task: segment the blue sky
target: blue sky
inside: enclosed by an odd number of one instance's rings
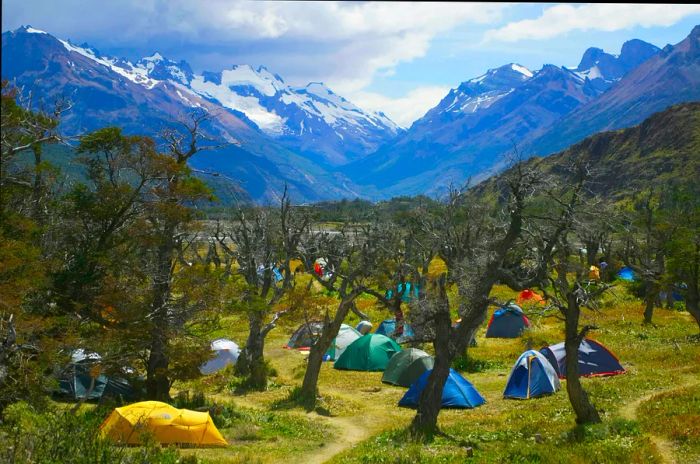
[[[225,0],[122,0],[100,1],[78,0],[2,0],[2,31],[28,24],[79,44],[85,41],[105,54],[137,59],[157,51],[174,60],[186,59],[196,71],[218,71],[240,63],[265,66],[295,86],[319,80],[363,108],[383,111],[405,127],[435,105],[453,87],[492,68],[514,61],[535,71],[545,64],[576,66],[586,48],[596,46],[616,55],[625,41],[636,37],[661,47],[681,41],[700,20],[700,5],[558,4],[358,2],[244,2]]]

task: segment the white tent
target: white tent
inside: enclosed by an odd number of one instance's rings
[[[362,320],[364,321],[360,321],[356,327],[356,330],[362,335],[364,335],[370,332],[373,326],[371,322],[370,321]]]
[[[230,340],[221,338],[211,342],[211,348],[216,354],[216,356],[208,361],[200,367],[200,373],[207,375],[216,372],[224,368],[229,364],[235,365],[240,353],[240,348],[236,343]]]
[[[333,341],[327,353],[333,361],[337,360],[349,345],[362,336],[357,330],[348,325],[342,324],[336,337]]]

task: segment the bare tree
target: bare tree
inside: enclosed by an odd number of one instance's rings
[[[494,303],[489,295],[495,283],[502,282],[514,289],[536,286],[546,279],[554,248],[560,236],[569,230],[573,211],[572,203],[557,199],[560,206],[558,214],[542,216],[528,210],[533,196],[544,185],[548,185],[541,174],[518,162],[503,179],[505,198],[495,206],[490,206],[470,191],[463,195],[453,194],[436,221],[428,225],[436,243],[441,245],[440,255],[447,264],[448,273],[433,283],[430,292],[411,306],[418,330],[426,334],[425,327],[429,327],[427,334],[432,339],[435,350],[435,364],[419,402],[417,413],[411,425],[411,433],[417,437],[431,436],[437,429],[437,419],[440,409],[442,392],[451,364],[455,357],[465,352],[475,333],[485,320],[489,305]],[[461,323],[452,328],[447,286],[451,281],[457,285],[458,295],[456,304]],[[538,233],[537,222],[546,222],[550,224]],[[537,241],[523,240],[522,236],[537,237]],[[526,259],[531,263],[528,267],[521,266]],[[577,183],[576,192],[583,186]]]
[[[241,304],[248,317],[249,331],[247,340],[236,367],[237,375],[247,377],[247,385],[255,389],[266,389],[268,372],[264,357],[264,343],[269,332],[276,327],[278,319],[288,312],[289,307],[275,312],[275,308],[295,285],[295,271],[292,267],[291,261],[298,258],[300,241],[307,230],[310,222],[309,216],[293,206],[285,188],[278,210],[263,208],[235,209],[229,226],[220,226],[216,233],[216,239],[224,254],[234,260],[238,265],[238,272],[245,280],[245,288],[241,296]]]
[[[326,262],[326,272],[321,275],[312,273],[317,282],[328,291],[337,292],[339,299],[334,312],[328,307],[323,315],[321,333],[311,347],[308,362],[299,397],[304,406],[311,410],[315,406],[318,393],[318,380],[324,355],[337,335],[342,324],[351,310],[356,310],[355,305],[356,298],[370,289],[371,278],[378,263],[376,245],[385,229],[374,223],[349,227],[348,223],[338,234],[331,235],[323,232],[308,235],[303,247],[303,255],[307,268],[313,268],[314,259],[323,258]]]

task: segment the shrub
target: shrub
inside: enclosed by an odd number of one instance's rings
[[[108,412],[103,408],[96,408],[90,411],[73,414],[67,411],[53,411],[39,412],[25,402],[11,404],[5,411],[3,423],[0,429],[0,442],[10,444],[5,447],[0,447],[0,462],[56,464],[66,462],[66,457],[70,457],[70,462],[76,464],[141,464],[175,464],[181,462],[178,450],[173,448],[162,448],[151,440],[139,448],[131,448],[106,441],[99,436],[99,426]]]

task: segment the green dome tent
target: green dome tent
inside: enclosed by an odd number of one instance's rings
[[[413,348],[409,348],[398,353],[392,357],[386,367],[382,380],[383,382],[405,387],[410,387],[425,371],[433,368],[434,360],[429,354],[419,349]]]
[[[359,338],[349,345],[335,363],[334,368],[338,369],[368,371],[382,371],[386,368],[387,364],[393,355],[401,351],[401,347],[393,340],[383,335],[377,334],[368,334]]]

